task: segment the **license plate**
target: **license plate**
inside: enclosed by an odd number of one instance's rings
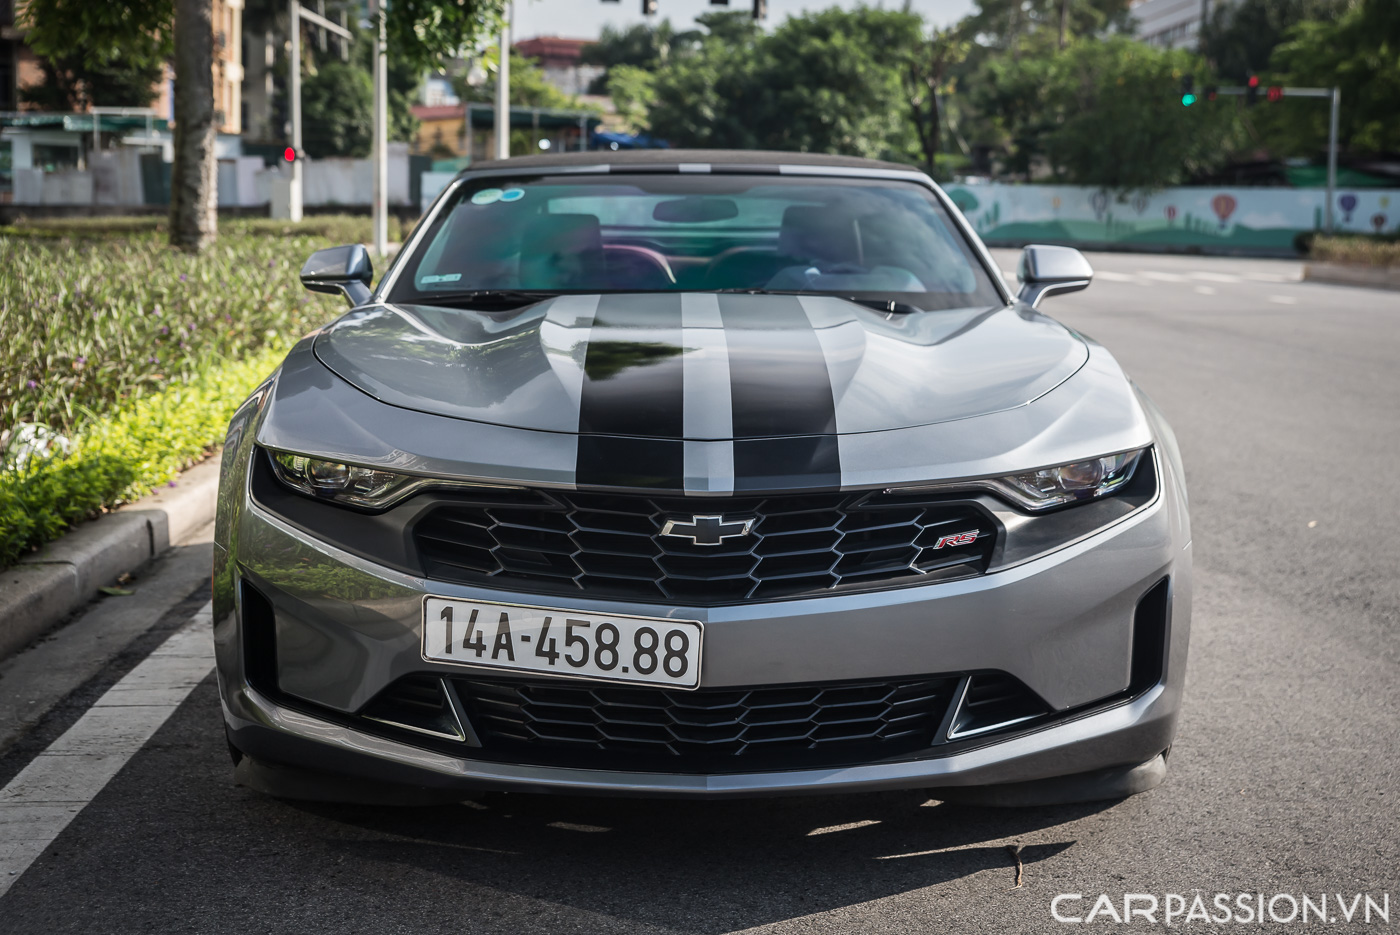
[[[429,597],[424,602],[423,657],[429,661],[616,682],[695,688],[699,683],[703,625],[694,621],[598,614],[589,612]]]

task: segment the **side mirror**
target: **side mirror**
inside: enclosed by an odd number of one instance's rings
[[[1092,267],[1080,251],[1069,247],[1046,245],[1027,245],[1022,252],[1017,275],[1022,284],[1018,298],[1030,307],[1036,307],[1044,297],[1083,290],[1089,286],[1093,276]]]
[[[354,244],[319,250],[312,254],[303,266],[300,273],[301,284],[309,291],[331,294],[343,293],[353,306],[365,303],[371,296],[370,284],[373,277],[373,269],[369,254],[363,245]]]

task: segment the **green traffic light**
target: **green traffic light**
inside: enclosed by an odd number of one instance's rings
[[[1197,101],[1197,97],[1193,94],[1187,93],[1182,95],[1181,101],[1183,106],[1189,107]]]

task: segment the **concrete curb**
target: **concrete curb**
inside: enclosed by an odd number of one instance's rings
[[[1304,266],[1303,277],[1304,281],[1394,290],[1400,290],[1400,267],[1381,267],[1334,263],[1309,263]]]
[[[218,454],[181,474],[174,487],[163,488],[147,497],[91,521],[79,524],[59,539],[20,560],[16,565],[0,573],[0,660],[14,654],[45,633],[98,594],[101,587],[112,585],[121,574],[138,571],[172,544],[181,541],[213,520],[218,480]]]

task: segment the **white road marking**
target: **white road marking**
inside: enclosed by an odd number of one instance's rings
[[[1134,276],[1113,271],[1099,270],[1095,272],[1095,278],[1106,281],[1117,282],[1125,282],[1129,283],[1140,282]]]
[[[1287,276],[1276,274],[1252,272],[1247,272],[1243,274],[1245,278],[1253,281],[1260,282],[1279,283],[1300,281],[1301,276]]]
[[[1217,294],[1217,290],[1214,287],[1198,285],[1193,288],[1195,292],[1202,295],[1213,295]]]
[[[1284,305],[1293,305],[1297,303],[1297,299],[1293,297],[1284,295],[1273,294],[1268,297],[1271,302]]]
[[[214,666],[210,608],[208,604],[100,698],[73,726],[27,765],[0,792],[0,897],[6,892],[79,813],[155,733]]]
[[[1238,275],[1203,271],[1195,271],[1189,274],[1190,278],[1212,282],[1231,284],[1239,283],[1243,280]]]
[[[1187,277],[1179,274],[1173,273],[1147,270],[1149,271],[1138,271],[1137,275],[1144,278],[1161,282],[1166,282],[1177,283],[1186,281]]]

